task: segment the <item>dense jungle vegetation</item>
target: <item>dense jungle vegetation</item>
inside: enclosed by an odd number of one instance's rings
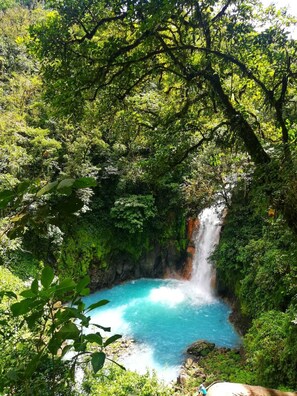
[[[93,333],[83,333],[82,328],[90,326],[89,311],[107,302],[101,301],[86,310],[81,299],[92,290],[139,276],[161,277],[168,269],[179,272],[185,260],[187,241],[186,220],[219,199],[224,201],[228,210],[219,245],[214,254],[217,268],[219,292],[233,303],[236,315],[235,321],[243,333],[243,353],[208,356],[202,363],[211,380],[229,380],[284,389],[297,389],[297,163],[296,152],[297,116],[297,42],[289,35],[289,27],[296,22],[286,11],[263,7],[258,0],[185,0],[112,1],[92,0],[0,0],[0,289],[1,305],[0,395],[129,395],[148,395],[191,394],[199,379],[180,389],[167,389],[154,378],[127,372],[113,364],[108,366],[108,349],[115,345],[120,335],[102,339],[99,326]],[[87,375],[81,389],[75,388],[74,375],[81,356]],[[71,349],[75,354],[66,362],[62,357]]]

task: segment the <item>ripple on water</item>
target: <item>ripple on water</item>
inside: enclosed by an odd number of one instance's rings
[[[137,343],[128,356],[124,357],[123,363],[127,368],[143,373],[148,369],[155,369],[159,377],[167,381],[173,380],[177,375],[179,366],[183,363],[183,355],[188,345],[199,339],[203,339],[216,343],[217,346],[234,347],[240,345],[240,338],[228,320],[230,310],[228,306],[221,301],[213,297],[206,298],[192,289],[191,282],[184,281],[140,279],[122,284],[109,289],[97,292],[85,298],[85,303],[89,305],[101,299],[109,299],[110,303],[93,311],[92,316],[92,322],[112,328],[112,334],[117,333],[134,339]]]

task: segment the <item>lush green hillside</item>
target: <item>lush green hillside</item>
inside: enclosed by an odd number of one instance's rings
[[[75,321],[89,324],[79,298],[93,289],[140,276],[161,277],[168,269],[178,271],[185,261],[187,241],[186,220],[221,197],[228,209],[220,244],[214,255],[217,264],[219,291],[231,300],[235,308],[237,325],[244,330],[244,355],[209,356],[204,363],[211,379],[249,380],[266,386],[296,388],[297,302],[297,264],[296,101],[297,43],[287,35],[292,19],[272,6],[265,10],[257,1],[140,1],[62,0],[36,1],[0,0],[0,224],[1,316],[0,393],[11,395],[59,395],[82,392],[73,388],[74,367],[64,362],[61,355],[67,336],[72,339],[77,353],[88,354],[94,372],[100,371],[105,361],[105,347],[116,340],[104,341],[100,334],[84,337]],[[168,394],[154,379],[111,371],[107,373],[114,382],[141,388],[137,394]],[[90,378],[84,389],[90,394],[107,389],[106,377]],[[64,309],[61,303],[71,299],[77,304],[78,310]],[[186,394],[195,382],[177,391]],[[29,289],[20,295],[25,283]]]
[[[242,326],[245,333],[244,342],[246,356],[249,369],[254,373],[256,382],[267,386],[276,387],[280,385],[289,385],[294,389],[296,385],[296,341],[297,337],[296,318],[297,272],[297,242],[295,230],[290,228],[279,209],[276,202],[272,201],[270,206],[262,187],[254,182],[248,186],[239,186],[233,197],[233,203],[228,213],[221,237],[220,245],[215,253],[218,275],[218,280],[221,287],[221,291],[236,301],[237,324]],[[281,191],[274,190],[274,195],[280,195]]]

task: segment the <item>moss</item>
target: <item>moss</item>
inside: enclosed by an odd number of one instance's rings
[[[87,274],[91,264],[95,262],[99,269],[107,269],[108,265],[107,258],[110,252],[110,248],[105,240],[97,229],[90,224],[84,223],[76,228],[65,240],[62,246],[61,253],[58,262],[59,273],[63,274],[67,274],[67,276],[71,276],[77,279]]]
[[[22,290],[24,286],[24,285],[21,279],[13,274],[9,269],[2,266],[0,266],[0,290],[10,290],[15,292],[16,293]]]

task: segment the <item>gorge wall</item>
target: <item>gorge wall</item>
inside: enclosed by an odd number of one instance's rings
[[[177,248],[177,243],[173,240],[169,241],[165,246],[156,245],[153,249],[149,250],[142,255],[139,260],[134,260],[127,254],[111,257],[107,266],[101,266],[99,261],[93,260],[90,265],[89,269],[89,273],[91,280],[91,289],[96,290],[132,279],[138,279],[143,277],[152,278],[180,278],[187,279],[191,278],[193,257],[195,252],[194,238],[199,226],[199,220],[196,218],[189,218],[187,221],[186,231],[187,245],[185,249],[181,249]]]

